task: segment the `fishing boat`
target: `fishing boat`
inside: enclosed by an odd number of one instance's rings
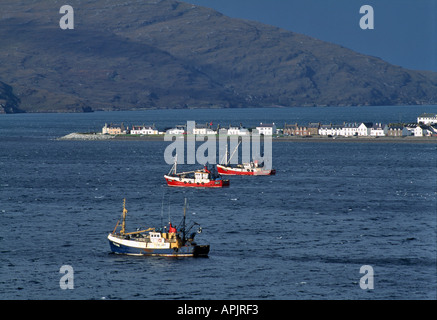
[[[231,156],[229,158],[229,153],[226,145],[226,153],[221,162],[221,163],[216,165],[218,173],[222,175],[260,175],[264,176],[269,175],[275,175],[276,171],[275,169],[269,169],[265,168],[263,163],[260,164],[257,160],[246,163],[238,164],[234,166],[231,165],[230,162],[233,156],[238,149],[240,142],[234,150]]]
[[[126,218],[127,212],[126,205],[126,201],[124,198],[123,205],[122,222],[118,221],[113,231],[108,236],[111,252],[119,254],[146,256],[161,256],[184,257],[195,257],[208,256],[210,245],[198,245],[194,240],[197,233],[201,233],[202,229],[198,224],[194,222],[188,228],[186,225],[186,218],[187,202],[185,198],[183,218],[180,227],[174,227],[169,220],[169,227],[165,226],[159,229],[153,228],[148,228],[144,230],[130,232],[126,232]],[[198,231],[191,232],[196,225]]]
[[[230,184],[229,180],[223,179],[219,173],[213,170],[209,170],[206,166],[202,169],[187,172],[177,173],[177,160],[175,162],[168,174],[164,176],[168,186],[177,187],[194,187],[217,188],[226,187]]]

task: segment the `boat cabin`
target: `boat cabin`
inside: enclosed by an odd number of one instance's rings
[[[200,172],[195,172],[195,180],[208,180],[208,173],[199,171]]]
[[[161,233],[159,232],[150,232],[149,234],[150,238],[150,242],[155,243],[159,243],[164,242],[164,240],[161,236]]]

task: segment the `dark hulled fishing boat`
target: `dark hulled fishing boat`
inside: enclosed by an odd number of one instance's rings
[[[203,230],[196,222],[187,228],[186,223],[186,211],[187,205],[185,200],[183,220],[179,229],[174,227],[170,221],[168,232],[165,226],[158,230],[155,228],[150,228],[143,230],[131,232],[126,232],[125,227],[125,223],[127,211],[125,205],[125,198],[123,204],[122,224],[118,221],[113,231],[108,236],[111,251],[118,254],[153,256],[197,257],[200,256],[207,256],[210,249],[209,245],[198,245],[194,240],[195,235]],[[197,232],[191,232],[195,226],[198,226]],[[120,227],[119,231],[116,230]]]

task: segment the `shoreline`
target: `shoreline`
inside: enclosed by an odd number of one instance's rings
[[[389,137],[385,136],[379,137],[347,137],[339,136],[335,137],[315,136],[282,136],[276,137],[272,137],[272,142],[288,142],[319,143],[411,143],[415,144],[420,143],[433,144],[437,144],[437,137],[416,137],[412,136],[404,137]],[[141,136],[119,135],[107,135],[91,133],[71,133],[67,135],[56,139],[62,141],[109,141],[107,140],[116,141],[164,141],[164,135],[145,135]],[[185,136],[180,136],[180,138],[188,138]],[[194,138],[194,136],[188,136],[190,137]]]

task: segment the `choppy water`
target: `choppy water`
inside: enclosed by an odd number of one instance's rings
[[[231,177],[231,187],[220,190],[168,189],[162,176],[170,169],[162,157],[167,143],[156,141],[57,141],[52,138],[74,131],[97,130],[105,122],[133,121],[143,115],[142,122],[166,126],[188,120],[240,121],[245,118],[241,110],[159,111],[137,113],[107,113],[56,115],[0,115],[0,299],[436,299],[436,144],[303,143],[277,142],[273,144],[273,163],[278,175],[270,177]],[[128,211],[127,228],[160,225],[163,194],[165,199],[164,220],[180,221],[184,196],[190,200],[189,219],[201,224],[204,232],[196,240],[211,244],[210,257],[197,259],[128,257],[110,254],[106,237],[121,214],[122,198],[126,196]],[[251,110],[248,122],[255,122],[257,111],[264,121],[304,120],[317,121],[317,116],[344,118],[339,121],[376,121],[361,113],[362,109],[331,109],[297,109]],[[59,285],[61,265],[71,265],[74,270],[74,290],[62,290]],[[362,290],[359,284],[363,264],[374,268],[374,290]],[[387,107],[373,117],[388,118],[389,113],[405,119],[412,116],[413,112],[403,107],[398,115]]]

